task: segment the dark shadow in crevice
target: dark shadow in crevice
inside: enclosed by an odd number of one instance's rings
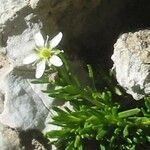
[[[69,51],[71,51],[71,56],[74,51],[78,55],[80,59],[84,59],[85,62],[92,64],[95,66],[98,64],[102,66],[103,68],[107,69],[112,67],[111,56],[113,52],[113,46],[117,39],[120,34],[127,32],[133,32],[142,29],[146,29],[150,27],[150,0],[125,0],[127,1],[121,0],[103,0],[97,7],[90,11],[84,9],[78,12],[74,7],[73,9],[68,11],[68,18],[63,18],[58,21],[59,29],[65,33],[65,37],[63,47]]]
[[[24,148],[24,150],[29,150],[42,149],[51,150],[51,146],[49,145],[48,144],[49,141],[46,139],[40,131],[33,129],[35,130],[22,131],[19,136],[20,136],[21,144]]]

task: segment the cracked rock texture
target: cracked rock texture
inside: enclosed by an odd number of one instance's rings
[[[46,85],[34,85],[29,82],[34,79],[35,68],[32,65],[24,66],[22,62],[25,57],[30,54],[34,47],[35,47],[35,43],[33,39],[33,35],[40,30],[43,34],[43,36],[49,35],[53,37],[55,35],[60,31],[64,32],[64,38],[66,33],[71,33],[70,37],[74,37],[78,35],[80,31],[84,28],[84,24],[79,25],[82,19],[87,18],[87,14],[91,13],[101,2],[101,0],[88,2],[84,0],[83,2],[69,0],[65,1],[45,0],[2,0],[0,3],[0,51],[7,55],[2,58],[8,58],[8,65],[1,66],[0,74],[1,72],[0,81],[0,96],[2,105],[1,109],[2,109],[0,116],[0,122],[10,127],[15,128],[22,130],[34,129],[45,130],[45,125],[46,117],[49,113],[45,106],[46,105],[47,107],[53,103],[53,99],[49,97],[41,92],[42,89],[46,88]],[[76,16],[73,22],[72,16],[75,16],[76,10],[81,11],[81,16]],[[66,27],[66,22],[69,22],[70,18],[72,20]],[[77,31],[72,32],[72,28],[77,29]],[[62,28],[58,25],[62,24]],[[74,28],[75,25],[78,28]],[[59,20],[61,21],[59,24]]]
[[[3,150],[23,150],[20,143],[19,133],[16,131],[10,128],[6,127],[1,124],[0,125],[0,149]]]
[[[31,65],[25,66],[22,63],[23,58],[29,54],[35,46],[35,43],[32,36],[41,29],[43,36],[50,35],[52,37],[61,31],[64,36],[59,46],[69,54],[69,58],[73,56],[78,58],[78,56],[87,63],[94,64],[102,64],[107,67],[110,65],[110,51],[114,42],[120,33],[131,28],[138,27],[147,27],[148,22],[149,6],[149,0],[132,0],[127,0],[126,1],[120,0],[48,0],[0,0],[0,53],[4,53],[0,57],[0,122],[10,127],[22,130],[32,130],[36,129],[41,131],[53,129],[55,127],[48,127],[46,123],[49,119],[45,117],[49,115],[49,113],[45,106],[49,106],[53,103],[53,99],[48,97],[40,91],[46,87],[44,86],[31,84],[30,81],[34,79],[34,69]],[[35,149],[30,147],[26,149]],[[142,97],[142,93],[138,95]]]
[[[121,35],[114,46],[114,52],[112,58],[114,62],[114,67],[117,80],[120,85],[125,89],[127,93],[131,94],[135,100],[137,100],[141,99],[146,95],[150,95],[150,30],[140,30],[140,31],[132,33],[131,32]]]
[[[4,109],[2,113],[0,115],[0,121],[4,124],[9,126],[13,128],[18,128],[23,130],[32,129],[37,129],[41,130],[45,128],[44,122],[47,116],[48,112],[44,105],[44,100],[50,100],[47,96],[43,94],[40,90],[42,90],[42,86],[34,85],[30,83],[32,78],[31,79],[31,74],[32,72],[28,70],[24,70],[12,69],[4,78],[0,83],[2,88],[1,91],[3,90],[3,94],[5,95],[4,100]]]
[[[34,68],[30,65],[26,67],[22,64],[23,58],[31,52],[35,45],[33,38],[33,34],[41,29],[43,24],[39,17],[32,13],[32,9],[29,3],[31,1],[17,0],[2,0],[0,3],[0,28],[1,32],[0,39],[0,51],[7,56],[1,55],[0,64],[0,99],[1,107],[0,122],[12,128],[16,128],[21,130],[36,129],[42,131],[45,127],[45,121],[47,116],[49,112],[45,106],[50,105],[53,101],[53,99],[42,93],[41,90],[46,88],[46,85],[35,85],[30,83],[34,78]]]

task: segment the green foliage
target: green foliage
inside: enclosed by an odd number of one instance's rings
[[[46,91],[42,91],[49,94],[49,96],[60,100],[69,101],[72,108],[67,107],[61,108],[59,106],[55,106],[52,108],[56,113],[53,117],[51,124],[53,124],[61,127],[61,129],[47,132],[46,136],[50,141],[53,145],[54,144],[59,147],[64,147],[65,150],[86,150],[87,141],[94,140],[97,146],[96,150],[136,150],[140,146],[150,142],[150,97],[145,97],[145,104],[140,107],[136,106],[132,108],[128,108],[128,106],[122,106],[122,104],[118,102],[118,99],[126,99],[121,89],[112,83],[110,83],[111,79],[109,77],[109,84],[111,84],[110,88],[97,89],[95,84],[94,75],[91,65],[87,65],[88,69],[89,77],[90,81],[89,85],[84,85],[70,68],[71,68],[65,58],[62,57],[64,63],[63,67],[56,70],[57,76],[55,82],[51,82],[46,79],[40,81],[36,81],[36,83],[47,83],[48,87]],[[47,72],[44,76],[48,76]]]

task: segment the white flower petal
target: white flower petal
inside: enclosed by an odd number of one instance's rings
[[[50,42],[50,48],[53,49],[54,48],[59,44],[61,40],[63,35],[62,32],[59,32]]]
[[[34,38],[35,42],[38,47],[44,47],[44,39],[41,33],[42,32],[37,32],[34,36]]]
[[[44,60],[40,61],[38,64],[37,62],[36,68],[36,72],[35,77],[38,78],[42,77],[43,74],[45,70],[45,65],[46,61]]]
[[[49,60],[51,64],[57,67],[59,67],[63,65],[63,64],[62,60],[58,57],[59,56],[53,55]]]
[[[32,54],[23,59],[23,64],[28,64],[32,63],[38,59],[38,55],[36,54]]]

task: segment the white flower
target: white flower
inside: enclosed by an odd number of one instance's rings
[[[49,41],[48,38],[49,38],[48,35],[46,41],[44,41],[44,39],[41,33],[39,32],[35,34],[34,38],[36,46],[35,51],[24,59],[23,62],[23,64],[30,64],[34,62],[35,62],[36,66],[36,72],[35,76],[36,78],[40,78],[43,74],[45,70],[46,64],[50,65],[49,66],[53,65],[57,67],[59,67],[63,65],[63,63],[61,59],[57,56],[61,51],[59,50],[54,49],[59,43],[61,41],[62,37],[63,36],[61,32],[56,35],[53,39]]]

